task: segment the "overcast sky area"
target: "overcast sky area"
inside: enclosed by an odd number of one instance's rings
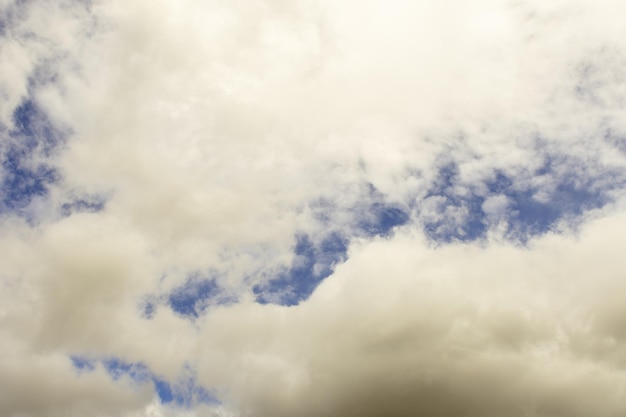
[[[0,0],[0,416],[17,417],[618,417],[626,415],[626,4],[620,0],[226,0]]]

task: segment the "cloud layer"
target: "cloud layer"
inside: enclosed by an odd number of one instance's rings
[[[624,232],[626,45],[620,3],[613,1],[496,2],[487,0],[431,2],[326,1],[133,1],[4,1],[0,1],[0,298],[0,414],[13,417],[100,416],[443,416],[617,416],[626,413],[625,359],[626,313],[620,300],[626,268],[620,260]]]

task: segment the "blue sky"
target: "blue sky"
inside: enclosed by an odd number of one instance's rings
[[[614,416],[626,413],[624,357],[626,311],[619,296],[626,288],[621,252],[626,234],[626,122],[626,34],[618,1],[522,1],[511,4],[488,0],[435,2],[323,1],[206,2],[197,0],[149,1],[0,1],[0,344],[4,349],[0,380],[9,382],[0,396],[0,414],[11,417],[104,416],[144,417],[195,416],[231,417],[433,415],[593,416]]]

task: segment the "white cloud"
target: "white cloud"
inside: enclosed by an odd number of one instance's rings
[[[487,216],[497,219],[502,218],[506,216],[506,211],[510,203],[509,198],[504,195],[496,195],[490,197],[486,199],[482,206],[483,210]]]
[[[419,237],[409,234],[353,246],[348,261],[326,280],[306,303],[290,308],[247,305],[226,308],[206,317],[203,345],[208,346],[201,356],[201,379],[208,384],[224,385],[236,404],[253,415],[343,415],[349,411],[358,415],[455,415],[462,410],[468,414],[487,415],[505,412],[511,415],[615,415],[624,411],[621,340],[624,336],[619,296],[608,296],[621,293],[623,268],[618,260],[625,219],[620,215],[593,222],[577,238],[551,235],[534,242],[532,247],[455,245],[430,250]]]
[[[145,387],[136,391],[109,379],[102,367],[78,377],[68,358],[72,355],[140,362],[172,382],[187,364],[197,369],[199,381],[218,390],[223,406],[187,411],[192,415],[415,415],[458,415],[461,409],[479,415],[617,415],[624,412],[621,342],[625,334],[620,303],[623,206],[588,211],[623,197],[625,76],[626,36],[620,5],[613,1],[498,2],[489,0],[432,2],[324,1],[136,1],[100,0],[92,2],[1,2],[0,79],[2,154],[29,139],[11,117],[27,96],[64,138],[50,153],[41,143],[24,158],[30,169],[44,163],[58,170],[58,178],[20,214],[6,213],[0,220],[0,345],[9,347],[0,363],[0,380],[9,381],[0,409],[7,416],[108,415],[167,415],[180,412],[158,404]],[[306,265],[293,252],[297,234],[307,234],[317,246],[333,231],[352,239],[347,258],[307,301],[293,307],[254,304],[253,285],[266,283],[290,265]],[[193,323],[173,313],[165,304],[168,294],[191,275],[217,271],[218,284],[239,297],[239,305],[215,306]],[[505,240],[521,194],[533,204],[544,204],[561,213],[549,226],[565,234],[536,237],[525,249]],[[397,203],[411,218],[386,238],[369,237],[359,226],[371,204]],[[435,250],[420,230],[433,223],[440,236],[462,237],[477,210],[486,229],[481,244],[441,244]],[[85,195],[106,200],[101,210],[63,213],[60,205]],[[141,304],[149,296],[161,303],[150,320],[142,318]],[[14,167],[4,164],[1,178],[9,178]],[[598,199],[586,206],[575,198]],[[577,233],[558,223],[581,226]]]

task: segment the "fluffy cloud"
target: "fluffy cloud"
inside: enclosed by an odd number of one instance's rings
[[[623,369],[624,310],[620,305],[624,267],[619,263],[624,223],[624,126],[626,32],[615,1],[496,2],[491,0],[431,2],[323,1],[136,1],[131,4],[115,0],[0,2],[0,283],[1,413],[9,416],[210,415],[221,416],[346,415],[513,416],[620,415],[626,411]]]
[[[502,245],[459,244],[433,249],[412,233],[400,233],[393,239],[355,244],[347,261],[319,286],[310,299],[296,307],[271,307],[244,304],[207,315],[200,370],[207,384],[225,384],[240,409],[253,416],[312,415],[431,415],[436,416],[505,414],[515,416],[618,415],[625,410],[623,360],[624,316],[619,295],[624,291],[624,268],[619,261],[624,216],[620,215],[591,222],[577,238],[550,235],[534,242],[530,248]]]

